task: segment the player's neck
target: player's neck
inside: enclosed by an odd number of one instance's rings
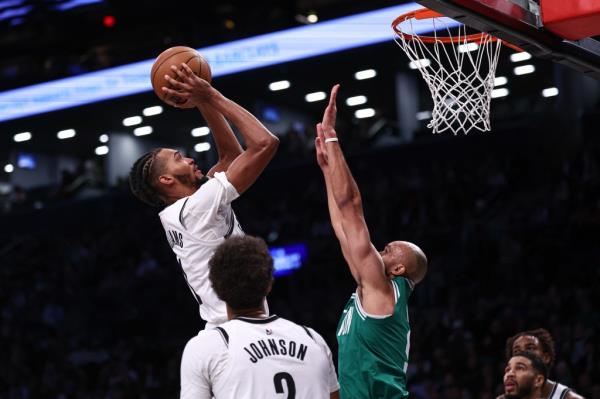
[[[228,307],[227,308],[228,319],[231,320],[238,317],[262,318],[268,317],[267,316],[263,307],[250,309],[235,310]]]

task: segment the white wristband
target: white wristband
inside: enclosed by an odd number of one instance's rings
[[[336,137],[331,137],[333,138],[329,138],[325,139],[325,143],[334,142],[338,142],[338,138]]]

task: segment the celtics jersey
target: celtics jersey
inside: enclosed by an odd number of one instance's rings
[[[410,330],[408,314],[407,300],[414,286],[411,281],[402,277],[396,277],[391,281],[396,301],[393,314],[386,316],[369,315],[363,309],[357,293],[353,294],[345,307],[337,329],[337,337],[339,349],[338,369],[340,388],[340,395],[341,399],[378,398],[408,398],[408,392],[406,386],[406,374],[410,341]]]

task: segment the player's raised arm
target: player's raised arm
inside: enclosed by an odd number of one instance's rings
[[[323,173],[326,187],[328,209],[333,230],[340,244],[341,249],[345,259],[355,280],[359,278],[354,268],[346,249],[348,246],[345,232],[343,231],[341,216],[338,206],[333,196],[331,185],[330,169],[322,130],[318,130],[315,142],[315,146],[317,162]],[[325,112],[322,124],[325,123],[335,126],[335,114],[329,106]]]
[[[216,145],[218,160],[216,164],[207,172],[207,176],[212,177],[214,173],[226,171],[235,158],[241,154],[243,150],[229,124],[223,115],[211,106],[202,102],[195,104],[205,119],[209,127]],[[174,65],[170,66],[172,70],[182,81],[194,73],[189,66],[184,63],[179,68]],[[167,98],[166,100],[170,105],[177,106],[175,103]]]
[[[171,97],[175,95],[197,104],[205,104],[213,108],[220,113],[239,129],[246,145],[246,149],[232,161],[226,171],[227,177],[236,190],[240,194],[247,190],[255,181],[275,154],[279,141],[265,126],[248,111],[233,101],[227,98],[203,79],[193,74],[184,74],[180,81],[164,76],[172,88],[163,87],[163,91]]]
[[[393,304],[392,287],[386,275],[384,265],[380,255],[372,244],[363,213],[361,194],[342,153],[335,128],[336,98],[339,87],[337,84],[332,90],[329,104],[325,112],[323,122],[317,125],[318,136],[323,142],[326,153],[328,165],[328,180],[332,196],[339,212],[336,216],[339,220],[346,239],[342,245],[349,264],[357,283],[362,291],[363,303],[367,311],[377,314],[387,314],[392,312]]]

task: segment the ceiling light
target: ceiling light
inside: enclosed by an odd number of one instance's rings
[[[367,97],[363,95],[358,95],[360,96],[355,96],[347,98],[346,100],[346,104],[349,106],[354,106],[364,104],[367,102]]]
[[[310,23],[314,23],[318,22],[318,17],[316,13],[314,12],[310,12],[307,16],[307,21]]]
[[[30,140],[32,138],[32,134],[29,132],[21,132],[23,133],[18,133],[13,136],[13,140],[16,142],[22,142]]]
[[[194,150],[197,152],[204,152],[210,150],[211,146],[210,143],[206,142],[202,142],[204,143],[199,143],[194,146]]]
[[[500,77],[495,77],[494,82],[494,87],[505,85],[508,81],[508,79],[507,78],[503,76],[498,76]]]
[[[159,105],[156,106],[148,107],[144,109],[143,110],[143,115],[146,116],[152,116],[160,114],[163,112],[163,107]]]
[[[109,150],[109,147],[104,145],[103,146],[99,146],[95,148],[95,151],[96,155],[100,155],[99,156],[108,154]]]
[[[73,129],[65,129],[67,130],[62,130],[57,133],[57,138],[63,140],[61,139],[66,139],[74,137],[76,135],[76,131]]]
[[[413,61],[412,60],[409,64],[409,68],[414,70],[415,69],[428,67],[431,63],[431,62],[429,59],[425,58],[424,59],[420,59]]]
[[[556,96],[560,93],[559,92],[558,88],[554,87],[550,87],[552,88],[547,88],[542,91],[542,96],[545,97],[551,97]]]
[[[498,88],[500,89],[496,89],[492,90],[491,97],[492,98],[498,98],[507,96],[509,94],[509,90],[505,88]]]
[[[517,52],[519,53],[514,53],[510,55],[510,60],[513,62],[518,62],[528,60],[532,58],[531,54],[527,52]]]
[[[305,96],[305,100],[308,102],[314,102],[323,100],[327,98],[327,96],[325,92],[321,91],[317,92],[310,93]]]
[[[368,70],[363,70],[356,72],[354,76],[356,80],[363,80],[372,78],[376,76],[377,74],[376,70],[372,69],[366,69]]]
[[[519,66],[514,68],[514,74],[517,75],[522,75],[532,73],[536,70],[535,69],[534,65],[528,64],[529,65],[525,65]]]
[[[14,167],[13,165],[9,163],[4,166],[4,171],[7,173],[12,173],[14,171]]]
[[[133,117],[128,117],[122,120],[124,121],[122,122],[124,126],[133,126],[141,123],[142,121],[142,117],[138,116],[131,116]]]
[[[416,119],[420,121],[427,120],[431,119],[432,115],[432,112],[428,110],[426,111],[421,111],[416,113]]]
[[[375,110],[372,108],[366,108],[355,111],[355,117],[359,119],[372,117],[373,116],[375,115]]]
[[[210,129],[208,127],[204,126],[202,127],[200,127],[192,129],[191,134],[194,137],[198,137],[207,135],[210,133]]]
[[[134,135],[137,136],[142,136],[151,134],[153,132],[153,128],[150,126],[143,126],[135,129],[134,130]]]
[[[107,143],[109,141],[109,137],[108,134],[103,134],[99,136],[99,141],[102,143]]]
[[[471,42],[471,43],[462,44],[458,45],[458,52],[461,53],[471,52],[477,50],[479,47],[480,46],[476,43]]]
[[[290,82],[287,80],[281,80],[283,81],[279,81],[273,82],[269,84],[269,88],[271,91],[275,91],[282,90],[286,89],[290,87]]]

